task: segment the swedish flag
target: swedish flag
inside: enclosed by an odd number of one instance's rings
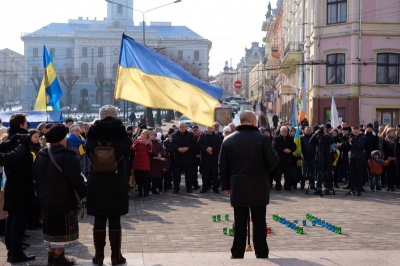
[[[43,55],[44,71],[44,75],[38,94],[34,110],[59,110],[60,108],[59,100],[62,96],[62,92],[57,76],[56,72],[53,65],[51,55],[49,55],[45,46],[44,47]]]

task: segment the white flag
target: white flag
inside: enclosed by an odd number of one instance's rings
[[[336,128],[339,124],[339,119],[337,110],[335,102],[333,95],[332,93],[331,113],[331,124],[332,128]]]

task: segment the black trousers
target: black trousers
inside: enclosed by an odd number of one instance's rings
[[[6,223],[5,243],[8,251],[8,257],[15,256],[20,256],[22,253],[22,240],[25,233],[28,215],[29,211],[23,211],[20,210],[16,211],[9,211]]]
[[[120,216],[118,215],[95,215],[94,220],[94,230],[104,230],[106,229],[107,219],[109,224],[108,225],[109,229],[121,229]]]
[[[284,188],[288,190],[290,190],[292,186],[295,174],[295,166],[291,165],[290,165],[279,164],[275,169],[275,174],[276,188],[282,188],[281,179],[282,174],[284,174],[285,181],[284,184]]]
[[[202,181],[203,185],[202,190],[206,191],[209,186],[211,186],[212,187],[214,191],[218,190],[218,163],[202,163]]]
[[[174,174],[174,190],[179,190],[179,188],[181,181],[181,173],[184,172],[185,176],[185,183],[186,189],[187,191],[192,190],[192,179],[193,167],[190,165],[175,165]]]
[[[266,239],[267,236],[266,231],[266,206],[258,206],[256,207],[234,207],[234,214],[235,224],[234,239],[233,244],[231,249],[231,253],[234,258],[243,258],[244,256],[246,245],[246,232],[247,224],[249,213],[250,208],[251,212],[253,231],[253,241],[255,252],[256,258],[268,258],[269,251]]]
[[[359,159],[351,158],[350,161],[350,172],[351,176],[350,180],[351,184],[351,191],[356,192],[354,191],[361,192],[363,184],[363,179],[362,175],[363,171],[363,159]]]
[[[136,182],[138,186],[139,193],[142,194],[143,189],[144,190],[144,194],[147,195],[149,194],[150,187],[150,183],[149,172],[147,171],[140,170],[136,170],[135,172],[135,176]]]

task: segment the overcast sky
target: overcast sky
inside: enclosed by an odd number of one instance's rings
[[[172,22],[172,26],[186,26],[198,34],[212,42],[212,48],[210,54],[210,74],[215,75],[222,71],[225,61],[232,62],[233,69],[244,55],[244,48],[250,48],[252,42],[256,41],[262,44],[262,38],[266,34],[260,30],[267,11],[268,0],[182,0],[182,2],[163,7],[146,13],[146,23],[153,21]],[[1,0],[0,11],[0,49],[8,48],[17,52],[23,54],[23,43],[20,37],[22,32],[33,32],[53,22],[67,23],[69,19],[77,19],[78,17],[102,19],[107,16],[107,2],[102,0]],[[174,0],[134,0],[134,8],[143,11],[169,3]],[[142,19],[141,13],[134,11],[134,21],[137,26]],[[276,7],[276,1],[271,1],[272,8]]]

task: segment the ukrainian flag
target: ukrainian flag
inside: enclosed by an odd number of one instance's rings
[[[115,99],[123,99],[129,101],[138,103],[145,106],[155,108],[176,110],[182,113],[195,122],[203,125],[207,125],[211,126],[214,121],[214,111],[223,92],[222,88],[206,83],[193,76],[176,63],[169,59],[137,42],[125,35],[122,36],[118,71],[116,83]]]
[[[60,108],[59,100],[62,96],[62,92],[57,76],[56,72],[53,65],[51,55],[49,55],[45,46],[44,45],[43,57],[44,71],[44,75],[38,94],[34,110],[39,110],[43,111],[50,110],[59,110]]]
[[[293,154],[295,157],[300,156],[302,156],[301,141],[300,137],[301,131],[300,126],[297,126],[296,132],[294,137],[294,141],[296,145],[296,149],[293,153]]]

